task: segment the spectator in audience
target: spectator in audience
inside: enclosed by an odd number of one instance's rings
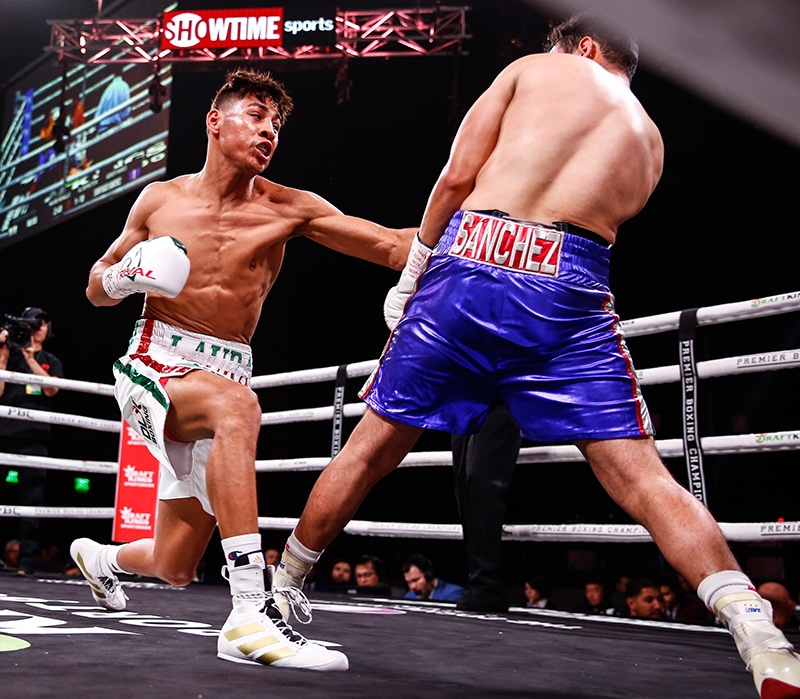
[[[18,539],[12,539],[6,542],[4,549],[2,564],[3,569],[16,571],[19,567],[19,559],[20,543]]]
[[[328,575],[315,581],[313,589],[316,591],[345,591],[356,586],[353,571],[353,566],[348,558],[342,556],[333,559],[330,565]]]
[[[673,620],[678,622],[708,625],[714,623],[714,617],[697,596],[692,591],[689,595],[679,583],[676,576],[668,575],[660,579],[658,585],[664,604],[665,619]]]
[[[621,572],[614,581],[613,589],[611,590],[610,597],[611,604],[614,608],[619,613],[627,608],[627,587],[633,578],[628,572]]]
[[[276,548],[268,548],[264,550],[264,557],[265,565],[271,565],[276,567],[280,562],[281,552]]]
[[[464,594],[465,590],[462,586],[446,582],[435,575],[431,560],[422,554],[416,554],[407,558],[402,565],[402,570],[408,590],[404,596],[407,599],[439,601],[456,601]]]
[[[62,361],[44,347],[53,334],[50,320],[46,311],[37,307],[26,307],[19,316],[15,316],[0,332],[0,369],[41,377],[64,377]],[[35,457],[48,457],[51,438],[51,426],[49,422],[0,418],[0,452]],[[34,382],[18,383],[0,379],[0,404],[28,410],[52,411],[51,400],[58,392],[59,388]],[[30,575],[35,572],[39,547],[40,522],[38,517],[21,517],[18,522],[20,549],[17,575]],[[19,506],[39,507],[45,504],[46,469],[37,467],[19,467]]]
[[[575,610],[579,612],[588,614],[613,615],[617,615],[617,610],[611,600],[605,582],[598,576],[589,576],[584,582],[584,602]]]
[[[539,574],[532,574],[525,579],[524,583],[525,607],[532,608],[546,608],[549,602],[550,586],[545,577]]]
[[[775,581],[767,581],[758,586],[757,591],[763,598],[769,601],[772,606],[772,612],[773,622],[780,630],[796,630],[800,628],[800,620],[797,615],[797,602],[792,598],[788,589],[782,583]]]
[[[627,616],[631,618],[638,618],[663,620],[665,616],[664,603],[658,585],[648,578],[635,578],[629,582],[626,591]]]
[[[363,554],[356,562],[354,568],[354,574],[356,586],[356,592],[359,594],[371,594],[379,596],[392,596],[395,592],[392,587],[387,578],[384,564],[378,556],[371,554]]]

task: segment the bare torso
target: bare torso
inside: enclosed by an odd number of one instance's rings
[[[462,204],[465,209],[500,209],[514,217],[546,223],[566,220],[597,232],[612,243],[620,224],[641,210],[657,183],[662,171],[663,144],[658,130],[631,91],[626,81],[592,61],[579,56],[562,54],[538,54],[518,60],[502,73],[478,104],[479,109],[505,108],[496,144],[477,174],[473,190]]]
[[[300,222],[296,208],[306,194],[279,186],[260,177],[256,180],[252,196],[221,203],[204,195],[197,176],[189,175],[156,185],[148,195],[153,206],[145,222],[151,238],[166,235],[174,236],[185,245],[192,265],[190,275],[180,295],[172,300],[151,293],[147,298],[143,315],[170,323],[194,331],[248,343],[256,326],[262,305],[281,268],[286,243]]]
[[[124,230],[91,269],[86,297],[96,306],[116,305],[121,297],[106,295],[102,274],[140,242],[169,235],[184,244],[191,266],[188,278],[178,296],[171,298],[148,292],[142,316],[173,324],[184,329],[249,344],[261,314],[261,307],[280,271],[287,241],[301,235],[336,251],[394,269],[403,269],[416,228],[391,229],[358,217],[346,215],[329,202],[312,192],[283,186],[261,176],[276,149],[280,125],[275,105],[247,94],[226,102],[223,108],[212,107],[206,117],[208,147],[205,165],[199,173],[181,176],[169,181],[152,183],[145,188],[130,211]]]

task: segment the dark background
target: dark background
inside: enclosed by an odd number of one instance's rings
[[[725,111],[668,79],[670,66],[648,65],[645,53],[632,88],[661,129],[667,150],[663,179],[643,212],[624,224],[612,252],[612,281],[619,315],[624,319],[792,292],[798,287],[795,206],[800,154],[796,146]],[[251,66],[270,69],[286,86],[296,105],[266,176],[285,185],[312,190],[347,212],[393,226],[416,225],[464,111],[503,67],[516,57],[539,50],[551,17],[518,0],[477,0],[468,14],[467,56],[350,60],[350,101],[337,105],[336,63],[275,61]],[[259,375],[376,359],[387,337],[381,311],[385,291],[396,281],[396,272],[344,257],[302,239],[289,244],[283,272],[267,301],[252,343]],[[135,195],[130,195],[0,251],[0,313],[17,313],[30,304],[48,309],[56,332],[48,348],[62,358],[67,377],[110,384],[112,362],[124,349],[142,300],[136,296],[111,309],[94,309],[83,296],[89,268],[120,231]],[[798,469],[793,451],[777,455],[705,457],[709,504],[718,520],[730,522],[797,520]],[[797,429],[797,372],[783,371],[702,382],[700,435],[716,435]],[[508,504],[509,523],[628,522],[591,478],[585,463],[519,466]],[[174,65],[168,174],[172,176],[201,169],[205,154],[204,115],[224,73],[238,63]],[[399,469],[376,488],[357,515],[357,519],[456,523],[449,468]],[[94,16],[98,3],[85,0],[16,3],[0,0],[1,27],[14,26],[14,39],[0,45],[0,78],[6,80],[41,55],[50,35],[45,19]],[[611,570],[651,566],[656,559],[652,546],[507,543],[506,550],[509,582],[534,568],[556,575],[586,559]],[[796,314],[700,330],[698,337],[698,360],[799,347],[800,333]],[[463,556],[458,542],[369,539],[344,535],[331,551],[379,551],[391,566],[419,548],[432,556],[443,577],[464,582]],[[330,424],[303,423],[264,428],[258,458],[320,457],[330,453]],[[260,474],[261,516],[297,517],[317,474]],[[51,456],[115,461],[118,436],[55,426]],[[114,479],[94,474],[89,494],[73,494],[71,472],[48,474],[50,505],[111,506]],[[677,384],[643,389],[663,439],[681,435],[680,391]],[[327,385],[260,391],[263,411],[330,405],[334,387]],[[653,338],[632,338],[629,344],[638,368],[677,364],[677,333],[666,333]],[[52,404],[55,411],[112,419],[119,414],[111,400],[62,390]],[[54,520],[46,525],[52,538],[68,542],[76,528],[105,541],[110,535],[110,521]],[[737,545],[742,562],[783,558],[796,545]],[[447,436],[434,433],[425,436],[418,449],[448,449]],[[265,545],[282,545],[287,532],[264,532]],[[184,9],[218,7],[227,3],[201,1],[181,4]],[[682,460],[667,463],[679,479],[685,480]],[[2,485],[0,504],[14,500],[13,489]],[[348,10],[388,5],[354,0]],[[361,378],[348,385],[348,402],[354,402]],[[0,519],[0,529],[7,531],[14,520]],[[263,6],[243,0],[229,6]]]

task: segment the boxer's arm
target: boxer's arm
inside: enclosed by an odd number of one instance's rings
[[[147,222],[150,213],[162,205],[170,192],[157,182],[145,188],[131,209],[123,231],[109,247],[102,257],[95,262],[90,271],[86,295],[94,306],[109,306],[117,304],[129,294],[150,291],[173,296],[179,292],[185,282],[189,263],[182,245],[176,244],[170,237],[156,238],[148,241],[149,233]],[[140,245],[146,242],[156,245]]]
[[[397,270],[403,269],[408,257],[412,242],[418,228],[390,228],[358,217],[345,215],[331,204],[320,197],[309,192],[300,192],[300,205],[305,222],[295,229],[294,235],[302,235],[336,251]]]
[[[449,157],[430,194],[420,228],[420,240],[428,246],[434,247],[452,218],[475,187],[477,177],[496,146],[504,114],[514,94],[514,72],[506,69],[476,101],[464,117],[452,144]]]

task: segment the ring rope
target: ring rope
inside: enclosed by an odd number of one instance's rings
[[[2,370],[0,370],[0,381],[8,381],[12,383],[31,384],[36,384],[87,393],[113,396],[114,392],[114,385],[88,382],[77,380],[31,374]]]
[[[783,431],[771,433],[755,433],[743,435],[711,436],[701,438],[702,447],[707,454],[718,455],[744,454],[757,452],[768,453],[800,449],[800,431]],[[116,474],[119,469],[118,462],[96,461],[86,461],[4,453],[0,453],[0,465],[13,465],[35,467],[45,467],[55,470],[80,471]],[[579,450],[573,445],[552,445],[548,446],[524,447],[519,450],[518,464],[579,462],[584,460]],[[329,463],[330,457],[304,457],[293,458],[258,460],[254,463],[256,471],[262,473],[322,471]],[[420,451],[409,453],[398,467],[452,466],[452,454],[448,451]],[[658,453],[663,458],[678,458],[684,455],[682,439],[655,440]]]
[[[800,367],[800,349],[794,349],[759,353],[697,362],[697,374],[700,379],[794,368]],[[0,406],[0,417],[68,425],[110,432],[119,431],[121,426],[118,422],[99,419],[4,406]],[[262,413],[261,425],[332,420],[334,413],[334,406],[317,407]],[[283,386],[304,383],[303,378],[311,376],[313,382],[335,380],[337,367],[315,370],[304,370],[260,377],[268,380],[279,375],[278,383],[261,381],[262,386]],[[642,385],[653,385],[678,382],[681,378],[679,364],[637,370],[637,375]],[[357,417],[365,413],[364,403],[348,403],[343,406],[343,417]],[[348,365],[348,376],[360,376],[368,365],[377,366],[376,360]],[[31,383],[23,378],[30,375],[0,371],[0,379],[15,383]],[[56,386],[57,379],[37,376],[37,383]],[[106,386],[110,390],[102,393],[113,395],[113,386]],[[333,369],[333,375],[329,375],[329,369]],[[92,384],[95,388],[100,384]]]
[[[502,539],[525,541],[577,541],[625,543],[653,541],[646,529],[637,524],[572,524],[538,525],[504,525]],[[701,308],[696,311],[698,326],[773,315],[800,310],[800,291],[768,297]],[[697,362],[697,377],[703,378],[800,367],[800,350],[783,350]],[[800,447],[800,431],[779,432],[701,438],[701,446],[707,454],[736,454],[792,450]],[[376,359],[351,364],[254,377],[250,384],[254,390],[307,383],[334,382],[343,370],[348,378],[369,375],[379,363]],[[353,520],[345,528],[345,532],[358,535],[453,539],[462,539],[461,525],[420,523],[372,522]],[[728,541],[757,541],[800,540],[800,521],[756,523],[719,523]],[[121,422],[0,406],[0,416],[112,432],[120,432]],[[54,469],[116,474],[120,466],[114,462],[71,460],[0,453],[0,464],[42,466]],[[0,506],[0,516],[19,517],[49,517],[114,519],[114,508]],[[113,395],[113,385],[0,371],[0,379],[17,383],[34,383],[94,394]],[[682,311],[619,322],[625,337],[654,334],[678,329]],[[574,445],[553,445],[520,449],[518,464],[581,461],[583,457]],[[295,422],[332,420],[335,406],[275,412],[262,414],[262,425]],[[323,470],[330,461],[330,457],[260,460],[255,463],[258,472]],[[643,386],[681,381],[680,365],[641,369],[637,374]],[[452,454],[448,452],[411,452],[400,466],[452,466]],[[682,438],[656,441],[658,452],[663,458],[678,457],[685,451]],[[259,528],[292,530],[298,519],[259,517]],[[341,405],[343,417],[357,417],[366,410],[363,403]]]

